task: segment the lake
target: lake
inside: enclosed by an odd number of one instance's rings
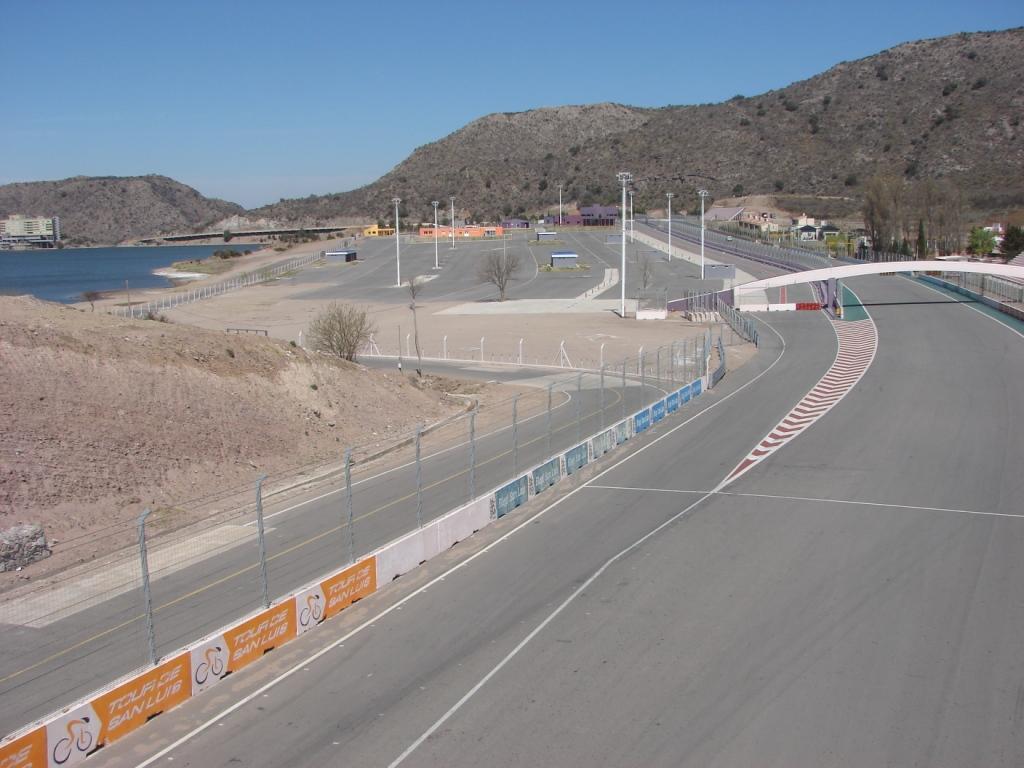
[[[217,250],[254,251],[260,249],[258,244],[219,245],[144,247],[126,247],[0,251],[0,294],[13,295],[27,294],[46,300],[67,303],[81,301],[84,291],[107,291],[123,289],[127,280],[129,290],[171,286],[169,279],[152,274],[154,270],[168,267],[175,261],[205,258]]]

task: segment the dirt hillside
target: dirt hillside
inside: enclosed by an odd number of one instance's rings
[[[271,339],[239,336],[157,321],[127,320],[21,297],[0,298],[0,530],[24,521],[43,525],[50,540],[73,541],[114,526],[130,525],[144,506],[175,506],[251,483],[259,473],[278,475],[320,462],[337,461],[344,447],[384,441],[420,422],[429,423],[461,410],[462,402],[445,400],[439,390],[423,390],[397,375],[372,370]]]

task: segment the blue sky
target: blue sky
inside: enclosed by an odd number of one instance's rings
[[[909,40],[969,31],[1004,29],[1024,24],[1024,2],[995,0],[877,0],[798,2],[602,2],[581,3],[363,2],[220,2],[22,1],[0,0],[4,31],[0,51],[0,91],[7,99],[0,122],[0,183],[93,175],[165,174],[195,187],[202,193],[253,206],[291,197],[347,190],[378,178],[419,146],[436,140],[489,112],[608,101],[644,106],[717,102],[737,94],[752,95],[819,73],[840,61],[860,58]]]

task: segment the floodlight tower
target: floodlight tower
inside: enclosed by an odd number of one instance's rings
[[[632,174],[628,172],[618,172],[617,177],[622,187],[621,228],[621,266],[620,315],[623,319],[626,317],[625,304],[626,280],[626,201],[627,189],[632,180]]]
[[[399,205],[401,202],[401,198],[395,196],[392,200],[394,205],[395,213],[395,233],[396,255],[396,285],[401,286],[400,257],[399,222]]]

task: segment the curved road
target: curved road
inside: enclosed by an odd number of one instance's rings
[[[174,759],[176,765],[603,765],[708,766],[1019,765],[1024,757],[1024,677],[1019,649],[1024,621],[1024,518],[1020,508],[1024,361],[1019,333],[903,277],[851,281],[879,327],[878,355],[858,386],[819,422],[719,493],[708,493],[821,377],[836,352],[835,333],[820,313],[773,315],[760,355],[700,402],[701,414],[682,425],[663,424],[611,465],[546,510],[528,507],[482,532],[463,550],[431,563],[257,666],[103,751],[106,765],[127,766]]]

